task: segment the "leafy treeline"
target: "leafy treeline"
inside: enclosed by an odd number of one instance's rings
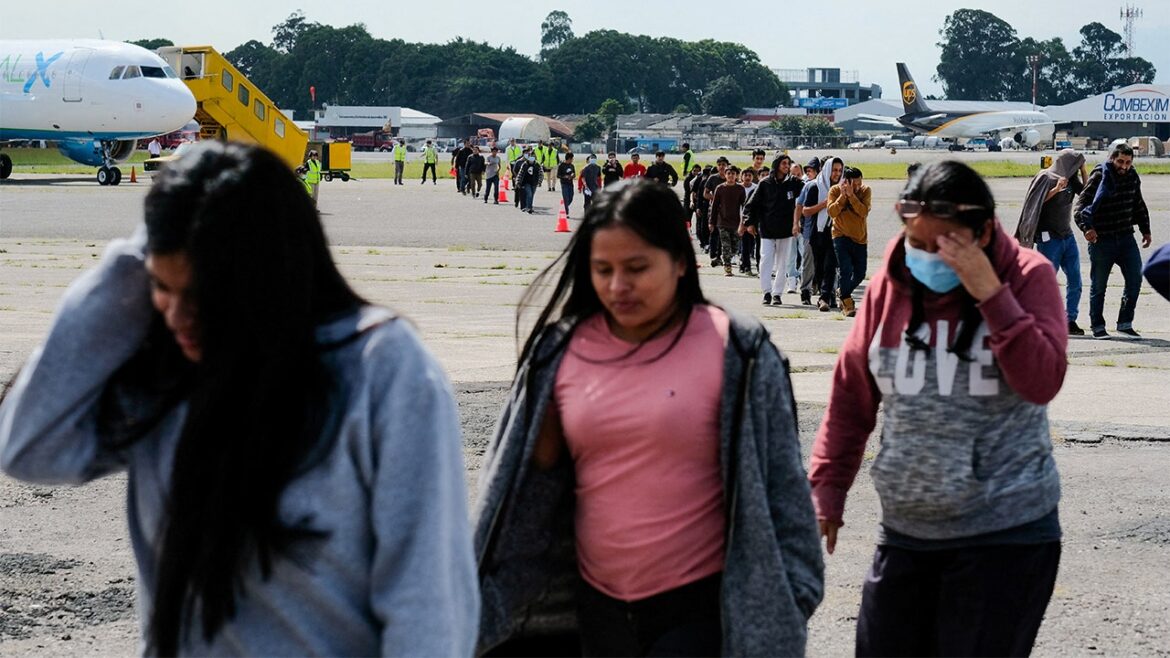
[[[1032,69],[1026,58],[1030,55],[1040,55],[1037,73],[1037,104],[1042,105],[1064,104],[1130,84],[1152,82],[1156,72],[1150,61],[1137,57],[1126,57],[1122,37],[1098,22],[1089,23],[1080,29],[1081,43],[1069,51],[1060,37],[1039,41],[1031,37],[1020,39],[1012,26],[989,12],[972,9],[959,9],[946,18],[938,45],[942,50],[935,80],[943,85],[947,98],[974,100],[1030,100],[1032,92]]]
[[[251,40],[224,55],[280,106],[306,113],[313,106],[308,88],[315,87],[317,103],[345,105],[397,105],[415,108],[445,118],[476,111],[558,114],[594,112],[606,99],[618,99],[630,109],[648,112],[669,112],[677,108],[725,114],[738,113],[746,106],[773,107],[787,100],[787,90],[754,52],[739,44],[707,40],[696,42],[632,35],[609,30],[594,31],[580,37],[573,36],[567,14],[554,11],[545,22],[540,59],[536,61],[510,48],[501,48],[460,38],[445,44],[429,44],[374,38],[362,23],[340,28],[307,21],[300,11],[273,28],[272,44]]]

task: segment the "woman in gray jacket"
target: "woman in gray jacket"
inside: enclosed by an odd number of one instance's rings
[[[317,213],[287,165],[259,148],[208,142],[166,168],[147,195],[145,231],[111,244],[98,267],[79,278],[67,292],[44,344],[35,351],[0,407],[0,466],[13,477],[36,483],[83,483],[119,470],[128,470],[127,524],[137,563],[143,651],[151,655],[470,655],[476,633],[478,602],[466,508],[459,428],[450,385],[409,324],[357,297],[333,263]]]
[[[744,320],[706,302],[699,287],[695,258],[677,195],[655,182],[631,181],[608,187],[594,203],[561,259],[562,270],[523,350],[511,394],[485,461],[474,523],[483,600],[479,650],[507,655],[527,651],[583,650],[586,655],[801,655],[805,649],[807,621],[823,596],[823,566],[801,457],[788,366],[757,321]],[[530,288],[522,310],[550,277],[551,267]]]

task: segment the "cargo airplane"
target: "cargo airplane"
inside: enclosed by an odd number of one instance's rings
[[[90,40],[0,40],[0,142],[19,140],[54,140],[62,154],[79,163],[98,167],[97,180],[100,185],[118,185],[122,174],[116,165],[132,156],[138,140],[179,130],[195,116],[196,104],[193,94],[158,55],[136,45],[112,41]],[[13,160],[0,152],[0,179],[10,176]]]
[[[1051,117],[1041,111],[975,111],[945,112],[932,110],[920,96],[916,85],[905,64],[897,63],[904,114],[896,118],[866,114],[857,115],[862,122],[894,126],[900,125],[917,133],[952,139],[989,138],[998,141],[1005,138],[1010,138],[1019,145],[1031,148],[1044,143],[1052,143],[1055,131],[1055,124]]]

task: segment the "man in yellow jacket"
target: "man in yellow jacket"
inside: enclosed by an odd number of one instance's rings
[[[832,222],[832,240],[839,271],[839,286],[837,293],[841,301],[842,312],[847,318],[856,315],[856,306],[851,294],[865,277],[867,261],[867,220],[871,207],[872,198],[871,189],[864,184],[861,170],[854,167],[845,167],[840,183],[830,188],[827,209]]]
[[[305,178],[305,183],[315,204],[317,203],[321,176],[321,164],[317,150],[310,150],[308,154],[308,158],[305,164],[306,171]]]
[[[406,154],[405,139],[400,139],[395,145],[393,149],[394,163],[394,185],[403,185],[403,175],[406,158]]]
[[[422,183],[424,185],[428,169],[431,173],[432,179],[432,185],[436,184],[437,178],[436,168],[438,153],[432,142],[432,140],[428,139],[423,150],[424,167],[422,175]]]

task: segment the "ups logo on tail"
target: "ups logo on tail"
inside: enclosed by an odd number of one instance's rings
[[[905,81],[902,86],[902,97],[905,104],[910,105],[914,104],[917,98],[917,94],[916,87],[913,81]]]

